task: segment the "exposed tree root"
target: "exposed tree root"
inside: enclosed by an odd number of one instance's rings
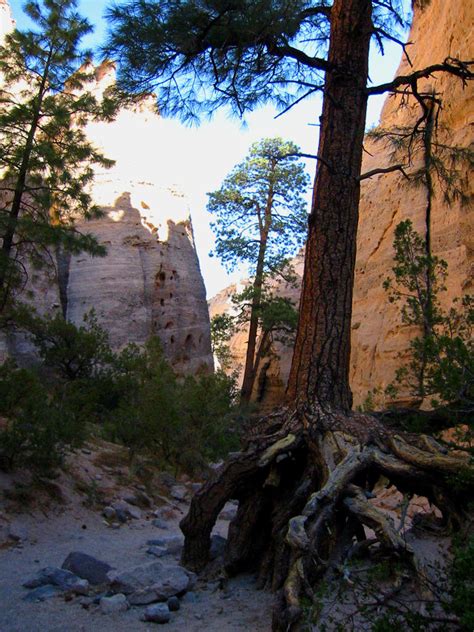
[[[229,573],[252,567],[259,572],[260,584],[278,591],[273,630],[297,630],[301,617],[301,598],[312,595],[312,588],[326,573],[359,550],[378,542],[384,550],[409,562],[419,575],[423,575],[423,569],[388,517],[370,502],[375,483],[383,475],[403,493],[423,495],[440,509],[446,522],[463,520],[463,501],[450,486],[450,479],[460,468],[468,466],[468,457],[453,456],[429,437],[410,434],[394,434],[373,417],[356,413],[348,415],[312,410],[291,412],[284,410],[263,420],[250,439],[245,451],[233,455],[195,495],[188,514],[180,524],[186,538],[182,562],[189,568],[200,571],[208,561],[210,534],[219,513],[227,500],[236,499],[240,502],[237,516],[231,524],[224,563]],[[376,539],[367,541],[363,526],[373,529]]]

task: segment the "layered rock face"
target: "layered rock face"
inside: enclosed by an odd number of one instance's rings
[[[63,313],[73,324],[82,325],[84,314],[94,308],[99,323],[108,331],[113,349],[119,349],[131,342],[143,345],[152,334],[160,337],[166,356],[178,373],[194,373],[213,370],[206,294],[194,242],[192,226],[186,199],[170,181],[170,174],[162,176],[157,165],[166,161],[167,152],[176,151],[166,127],[167,123],[156,114],[153,99],[145,99],[138,106],[121,110],[112,123],[94,122],[87,126],[88,137],[107,157],[116,161],[111,170],[97,170],[92,190],[93,201],[105,211],[102,218],[93,221],[78,223],[77,227],[82,233],[93,233],[108,251],[105,258],[93,258],[85,254],[71,257],[52,252],[53,267],[48,271],[28,270],[28,284],[22,296],[23,301],[29,295],[30,302],[40,314]],[[30,341],[18,334],[0,340],[0,361],[10,354],[22,364],[29,364],[35,357]],[[95,72],[95,80],[88,88],[99,97],[114,80],[114,67],[105,62]],[[0,0],[1,35],[13,28],[8,1]]]
[[[390,275],[393,264],[393,246],[394,230],[398,223],[410,218],[416,230],[424,236],[426,189],[409,185],[401,174],[387,174],[364,181],[362,189],[355,290],[353,308],[353,328],[351,366],[352,384],[356,402],[360,403],[371,388],[378,386],[384,387],[393,380],[396,368],[403,364],[410,338],[420,333],[401,323],[399,307],[389,303],[382,287],[383,280]],[[472,29],[474,18],[474,0],[431,0],[423,9],[417,5],[409,39],[414,45],[408,49],[414,69],[422,68],[450,57],[472,59]],[[456,200],[450,205],[446,203],[439,183],[435,179],[435,195],[433,201],[431,228],[433,253],[447,261],[449,273],[446,293],[439,295],[446,308],[454,297],[472,292],[474,263],[474,227],[472,205]],[[473,142],[473,85],[463,86],[460,80],[445,74],[439,74],[420,83],[419,90],[439,92],[443,103],[438,123],[441,141],[452,146],[468,147]],[[412,126],[420,115],[420,108],[411,99],[406,103],[398,96],[388,98],[383,109],[380,126],[384,128]],[[364,172],[388,163],[389,147],[370,143],[364,161]],[[459,164],[463,190],[471,201],[474,191],[467,164]],[[404,58],[397,74],[407,74],[412,70]],[[400,393],[401,402],[407,396]]]
[[[355,403],[360,405],[373,387],[384,387],[393,380],[396,369],[403,364],[411,338],[419,332],[402,324],[398,305],[390,305],[382,285],[385,278],[390,275],[393,264],[393,247],[394,229],[401,220],[411,219],[417,231],[424,235],[426,190],[410,185],[399,172],[376,176],[362,183],[352,331],[351,380]],[[407,74],[414,70],[444,61],[448,57],[472,59],[471,37],[474,14],[474,0],[431,1],[416,4],[413,23],[409,39],[414,44],[408,48],[413,68],[403,59],[397,74]],[[456,200],[448,207],[437,182],[432,211],[432,251],[449,264],[448,290],[441,298],[445,306],[450,305],[453,297],[472,292],[474,263],[474,232],[472,206]],[[442,141],[450,145],[467,147],[473,140],[472,86],[463,86],[459,79],[441,74],[419,83],[419,91],[435,91],[441,95],[443,104],[438,123]],[[280,359],[272,358],[267,364],[266,375],[260,377],[260,394],[265,405],[271,406],[282,397],[288,376],[292,350],[277,348]],[[388,98],[383,109],[380,127],[391,128],[413,125],[420,116],[420,109],[413,101],[398,96]],[[367,140],[363,172],[389,165],[391,148]],[[466,165],[460,165],[463,190],[472,200],[473,184]],[[281,292],[297,301],[297,292],[290,288],[279,288]],[[408,401],[408,393],[399,393],[399,403]],[[214,302],[213,313],[224,311]],[[238,339],[245,339],[241,331]]]

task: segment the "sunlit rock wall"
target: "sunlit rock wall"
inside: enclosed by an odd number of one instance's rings
[[[88,125],[87,133],[91,141],[108,157],[116,161],[111,170],[97,169],[92,191],[93,200],[105,212],[100,219],[76,224],[81,232],[94,234],[107,250],[107,257],[93,258],[85,254],[72,257],[51,253],[51,264],[48,270],[36,271],[27,266],[28,282],[21,299],[28,301],[41,314],[63,313],[68,319],[78,325],[82,324],[84,315],[94,308],[99,322],[108,332],[113,347],[118,350],[131,341],[142,346],[152,334],[160,336],[166,356],[179,373],[193,373],[211,370],[213,365],[210,344],[209,320],[205,290],[194,242],[192,226],[187,200],[174,186],[169,173],[163,177],[158,166],[166,161],[167,152],[178,151],[163,119],[158,115],[151,97],[134,107],[122,109],[113,122],[93,122]],[[7,337],[0,337],[0,360],[11,354],[24,365],[35,359],[30,342],[18,333]],[[99,97],[114,80],[114,67],[105,62],[97,69],[90,89]],[[8,2],[0,0],[0,38],[14,27]]]

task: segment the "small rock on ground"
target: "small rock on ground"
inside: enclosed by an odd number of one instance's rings
[[[155,604],[147,608],[142,618],[145,621],[160,623],[168,623],[171,617],[170,611],[168,605],[160,603],[161,604]]]
[[[109,597],[102,597],[100,601],[100,609],[103,614],[111,614],[128,610],[129,604],[125,595],[120,593],[119,593]]]

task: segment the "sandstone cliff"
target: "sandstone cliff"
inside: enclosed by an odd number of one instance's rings
[[[121,110],[113,122],[93,122],[88,125],[87,133],[91,141],[108,157],[116,161],[111,170],[97,170],[92,190],[93,201],[105,212],[101,219],[77,224],[79,231],[93,233],[108,250],[105,258],[92,258],[86,254],[72,257],[52,255],[53,267],[49,272],[29,270],[28,285],[22,299],[29,293],[32,305],[42,314],[50,314],[60,311],[75,324],[81,324],[85,313],[94,307],[100,324],[109,332],[112,345],[117,350],[129,342],[143,344],[152,334],[160,337],[167,357],[178,372],[189,373],[213,369],[205,288],[194,243],[192,225],[186,198],[174,186],[169,176],[162,176],[157,165],[165,161],[167,153],[178,150],[170,145],[169,134],[165,133],[167,124],[155,111],[153,99],[145,99],[139,105]],[[0,340],[0,356],[12,355],[23,363],[31,361],[33,349],[27,339],[19,335]],[[114,81],[114,67],[105,63],[95,70],[95,79],[88,88],[98,96]],[[7,0],[0,0],[0,36],[12,28],[13,24]]]
[[[354,293],[351,380],[355,404],[360,404],[372,388],[390,383],[412,336],[417,333],[402,324],[398,308],[390,304],[382,287],[383,280],[390,274],[393,263],[393,239],[395,226],[402,220],[410,218],[418,231],[423,232],[424,212],[426,205],[426,192],[409,185],[399,172],[374,177],[362,183],[355,289]],[[409,40],[414,44],[408,48],[414,70],[439,62],[450,56],[472,60],[472,31],[474,16],[474,0],[433,0],[417,4]],[[438,185],[432,211],[432,251],[449,263],[448,291],[443,300],[446,305],[456,296],[472,291],[474,260],[474,234],[472,205],[462,205],[458,200],[448,207]],[[472,86],[463,87],[460,80],[444,75],[424,81],[419,89],[434,90],[442,95],[443,105],[439,120],[440,129],[444,128],[443,141],[453,145],[469,146],[473,139]],[[267,364],[266,375],[261,377],[260,389],[264,383],[263,402],[269,406],[282,397],[289,371],[291,350],[276,348],[281,360],[274,358]],[[415,104],[398,96],[387,98],[379,125],[384,128],[412,125],[419,115]],[[367,140],[363,172],[388,165],[390,160],[388,147]],[[465,191],[472,199],[473,189],[466,166],[463,173]],[[239,331],[238,339],[230,344],[236,355],[243,353],[234,349],[246,341],[244,333]],[[396,74],[406,74],[411,71],[405,58]],[[281,287],[282,292],[297,301],[297,291]],[[224,311],[215,300],[210,315]],[[407,395],[400,393],[401,402]]]

